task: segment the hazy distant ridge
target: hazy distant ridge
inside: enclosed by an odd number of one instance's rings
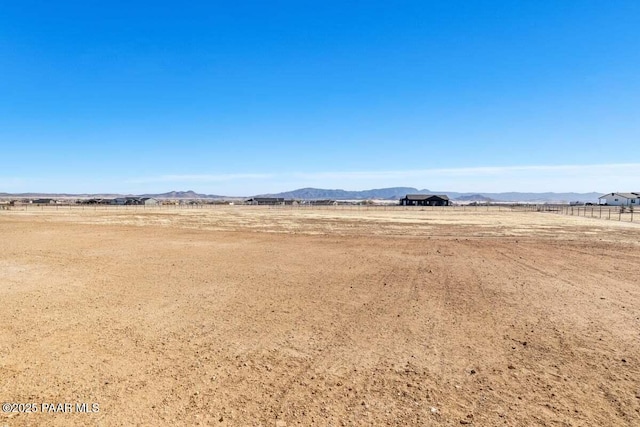
[[[475,192],[463,193],[448,191],[433,191],[426,189],[421,190],[411,187],[394,187],[359,191],[347,191],[339,189],[328,189],[304,188],[281,193],[260,195],[266,197],[281,197],[293,199],[305,199],[309,200],[318,199],[350,200],[381,199],[389,200],[402,198],[407,194],[446,194],[453,200],[458,199],[468,201],[485,201],[489,200],[508,202],[568,202],[572,201],[591,202],[596,202],[601,194],[596,192],[586,193],[555,193],[551,192],[539,193],[512,192],[498,193],[481,193]]]
[[[194,199],[223,198],[226,196],[202,194],[189,190],[187,191],[173,191],[165,193],[153,194],[145,194],[141,196],[146,197],[150,197],[164,199]]]
[[[0,197],[33,198],[105,198],[128,197],[149,197],[163,199],[218,199],[225,198],[226,196],[203,194],[197,193],[191,190],[186,191],[172,191],[164,193],[138,194],[104,193],[83,193],[79,194],[63,193],[0,193]]]
[[[265,194],[258,197],[281,197],[289,199],[293,199],[316,200],[321,199],[344,200],[369,199],[398,199],[403,197],[409,193],[418,193],[417,189],[409,187],[394,187],[390,188],[376,189],[358,191],[347,191],[339,189],[328,189],[304,188],[291,191],[274,194]],[[422,190],[422,192],[428,192],[428,190]]]
[[[286,192],[271,194],[264,194],[257,197],[280,197],[288,199],[313,200],[325,199],[338,200],[365,200],[370,199],[397,200],[408,194],[445,194],[455,201],[489,201],[512,202],[569,202],[573,201],[588,202],[596,202],[601,194],[596,192],[586,193],[555,193],[551,192],[539,193],[510,192],[500,193],[479,193],[475,192],[463,193],[447,191],[433,191],[426,189],[421,190],[411,187],[393,187],[358,191],[348,191],[340,189],[330,189],[304,188]],[[135,195],[129,194],[117,194],[109,193],[91,194],[45,193],[0,193],[0,197],[9,198],[40,198],[44,197],[53,198],[111,198]],[[144,197],[152,197],[160,199],[238,199],[243,197],[237,196],[226,196],[203,194],[189,190],[187,191],[172,191],[164,193],[140,194],[135,196]]]

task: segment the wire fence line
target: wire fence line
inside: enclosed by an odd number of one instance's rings
[[[582,206],[552,205],[543,205],[539,207],[539,211],[555,213],[563,215],[576,216],[608,220],[622,221],[627,222],[634,222],[634,210],[633,206],[612,206],[604,205]],[[636,222],[638,220],[636,212],[635,218]]]
[[[164,211],[189,210],[216,210],[237,208],[247,210],[317,210],[356,211],[459,211],[479,212],[494,211],[520,211],[525,210],[536,211],[535,205],[461,205],[439,206],[407,206],[387,204],[288,204],[266,205],[236,204],[169,204],[147,205],[123,205],[59,203],[57,204],[30,204],[0,205],[4,209],[20,211],[129,211],[159,210]]]
[[[330,204],[326,205],[314,204],[259,205],[222,203],[214,204],[170,204],[148,205],[107,205],[97,204],[93,205],[73,203],[69,204],[34,204],[0,205],[0,209],[22,211],[166,211],[211,210],[238,209],[247,210],[311,210],[334,211],[378,211],[475,212],[539,212],[554,213],[564,215],[631,222],[638,221],[637,214],[635,215],[632,207],[598,205],[590,206],[579,206],[552,204],[471,204],[443,206],[416,206],[361,204]]]

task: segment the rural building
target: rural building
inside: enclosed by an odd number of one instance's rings
[[[147,206],[157,206],[159,203],[157,199],[148,197],[145,197],[140,199],[140,204]]]
[[[306,202],[307,204],[317,206],[324,206],[335,205],[338,203],[334,200],[328,199],[320,199],[316,200],[311,200]]]
[[[131,197],[117,198],[113,199],[110,204],[115,205],[144,205],[148,206],[152,205],[154,206],[159,204],[158,200],[154,198],[144,197],[133,197],[129,196]]]
[[[640,191],[636,192],[625,193],[619,192],[609,193],[599,197],[599,204],[603,205],[618,206],[640,206]]]
[[[125,197],[126,201],[125,204],[128,205],[140,205],[141,203],[141,199],[138,197]]]
[[[32,203],[35,204],[53,204],[57,202],[53,199],[47,198],[42,198],[40,199],[36,199],[32,200]]]
[[[84,201],[79,202],[83,204],[96,205],[105,205],[112,204],[112,200],[110,199],[94,198],[92,199],[88,199]]]
[[[245,201],[245,204],[258,205],[280,205],[285,204],[285,199],[283,198],[260,197],[259,197],[254,197]]]
[[[408,193],[404,198],[400,199],[400,206],[450,206],[450,201],[447,195],[439,195],[417,194],[412,195]]]

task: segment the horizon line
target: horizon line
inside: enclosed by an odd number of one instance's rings
[[[464,193],[497,193],[520,192],[538,193],[596,192],[604,194],[622,188],[635,186],[635,182],[640,182],[640,163],[603,163],[599,164],[583,164],[455,167],[445,168],[413,169],[300,172],[296,171],[267,172],[201,173],[180,174],[176,173],[142,177],[123,176],[119,179],[108,176],[87,174],[81,176],[53,175],[46,178],[0,177],[0,181],[10,194],[38,193],[43,194],[157,194],[165,192],[157,187],[181,188],[190,187],[200,194],[273,194],[291,191],[295,188],[341,189],[345,191],[365,191],[375,189],[403,187],[420,189],[433,188],[449,188],[451,192]],[[51,191],[52,188],[69,188],[64,191]],[[42,188],[46,191],[25,191],[34,188]],[[110,191],[99,191],[106,188]]]

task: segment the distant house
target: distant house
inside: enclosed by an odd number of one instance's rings
[[[125,205],[127,201],[127,199],[125,198],[116,198],[112,199],[110,204],[115,205]]]
[[[400,199],[400,206],[449,206],[450,202],[449,197],[446,195],[410,194],[407,194],[404,198]]]
[[[627,193],[619,192],[609,193],[599,197],[599,204],[603,205],[618,206],[640,206],[640,191],[638,192],[633,192]]]
[[[125,204],[128,205],[140,205],[141,203],[141,198],[137,197],[125,197],[126,201]]]
[[[311,200],[307,202],[308,204],[316,206],[324,206],[335,205],[337,204],[335,200],[329,199],[319,199],[315,200]]]
[[[283,198],[258,197],[257,197],[253,197],[245,201],[245,204],[258,205],[280,205],[285,204],[285,199]]]
[[[155,206],[161,204],[157,199],[148,197],[119,197],[121,198],[109,199],[97,199],[99,204],[124,205],[136,205]]]
[[[147,206],[156,206],[160,203],[159,202],[157,199],[148,197],[145,197],[140,199],[141,204]]]
[[[57,202],[53,199],[47,198],[42,198],[40,199],[35,199],[31,201],[33,202],[31,203],[40,205],[47,204],[53,204]]]
[[[112,204],[112,200],[110,199],[96,198],[91,198],[93,199],[89,199],[79,202],[83,204],[94,205],[107,205]]]

